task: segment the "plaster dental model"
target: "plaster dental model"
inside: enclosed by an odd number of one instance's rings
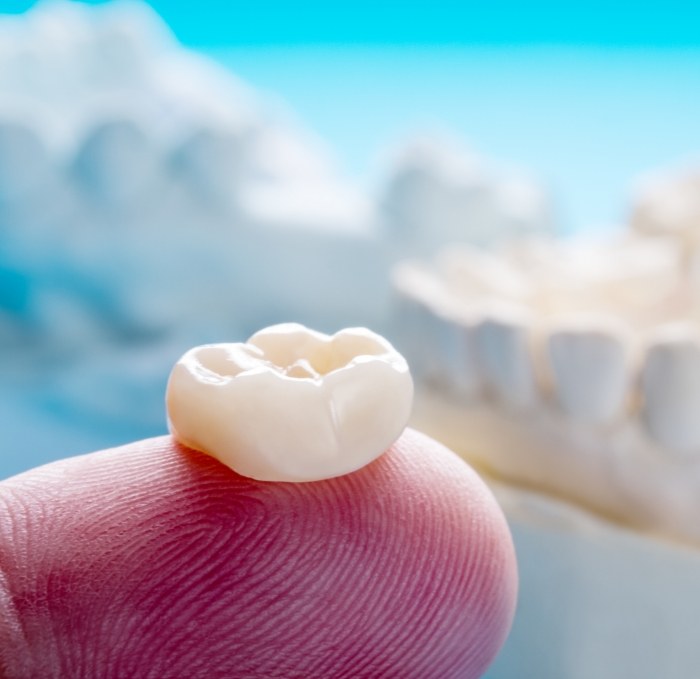
[[[371,199],[341,175],[323,143],[215,62],[181,46],[146,2],[116,2],[97,8],[74,2],[39,3],[24,15],[0,18],[0,228],[5,246],[0,254],[0,277],[6,268],[30,279],[29,307],[14,319],[44,344],[79,353],[101,336],[181,337],[184,345],[198,343],[208,336],[247,336],[251,330],[284,316],[331,327],[357,323],[379,325],[388,297],[385,254],[373,229],[375,214]],[[360,282],[347,267],[335,266],[330,278],[325,267],[351,250],[370,267]],[[246,290],[257,277],[255,301],[240,295],[234,311],[219,302],[216,289]],[[87,326],[82,319],[92,319],[93,330],[82,338],[64,329]],[[183,282],[182,267],[196,267],[198,275]],[[261,281],[275,278],[274,292]],[[73,316],[57,324],[56,315]],[[321,290],[315,283],[321,278],[327,281]],[[315,285],[313,304],[307,289]]]
[[[513,242],[491,252],[468,248],[450,248],[431,265],[406,261],[393,271],[401,332],[395,339],[418,377],[413,425],[448,445],[489,477],[511,525],[523,571],[523,597],[511,639],[498,661],[494,676],[582,677],[646,677],[694,675],[700,665],[700,651],[687,625],[694,626],[700,601],[700,438],[697,413],[700,400],[700,317],[687,266],[687,244],[681,240],[628,234],[603,240]],[[665,628],[673,638],[672,644],[656,635],[656,629]],[[648,631],[641,619],[655,619]]]
[[[552,233],[554,224],[552,205],[544,189],[527,174],[502,173],[463,147],[459,140],[433,136],[412,139],[397,152],[380,203],[382,224],[394,248],[402,257],[431,255],[448,243],[467,243],[487,244],[526,235]]]
[[[282,324],[257,332],[246,343],[209,345],[193,348],[181,358],[171,373],[167,394],[170,431],[183,444],[210,454],[242,475],[269,481],[312,481],[342,475],[362,467],[383,453],[398,437],[408,423],[413,399],[413,384],[406,361],[385,339],[364,328],[345,329],[330,337],[296,324]]]
[[[404,248],[437,247],[447,242],[543,231],[551,226],[549,197],[532,179],[493,172],[451,140],[408,142],[389,172],[377,202],[342,175],[322,142],[214,62],[182,47],[145,2],[115,2],[95,8],[74,2],[41,2],[24,15],[0,18],[0,227],[8,244],[0,254],[0,275],[6,266],[31,278],[33,287],[28,310],[17,320],[56,346],[72,322],[58,323],[53,318],[64,309],[75,309],[74,319],[92,318],[95,326],[88,343],[98,334],[185,335],[192,327],[239,338],[270,322],[292,317],[319,328],[359,324],[382,328],[391,304],[387,270]],[[255,299],[240,294],[234,311],[211,302],[217,289],[245,290],[255,283]],[[363,276],[344,265],[350,258],[363,261]],[[198,275],[183,282],[181,268],[197,266]],[[77,337],[68,337],[69,350],[81,351]],[[188,345],[201,337],[186,337]]]
[[[630,221],[632,227],[641,233],[670,236],[679,239],[692,255],[700,245],[700,168],[692,167],[675,171],[659,172],[648,176],[640,181],[632,207]]]
[[[169,420],[176,435],[210,455],[195,451],[169,436],[50,464],[0,483],[0,671],[7,677],[97,676],[104,677],[332,677],[375,678],[481,678],[505,639],[514,613],[517,579],[513,548],[505,520],[488,489],[470,467],[443,446],[410,429],[402,431],[411,406],[412,384],[405,362],[385,340],[364,329],[344,330],[329,338],[293,324],[260,331],[245,344],[197,348],[175,366],[168,391]]]
[[[18,471],[55,453],[56,435],[66,441],[63,451],[88,450],[135,436],[150,436],[162,430],[161,394],[170,364],[188,347],[233,337],[240,342],[256,329],[291,318],[321,330],[364,325],[388,334],[391,303],[389,268],[404,250],[435,249],[447,241],[494,238],[551,227],[549,197],[532,179],[494,168],[450,139],[407,141],[379,186],[365,191],[343,176],[322,140],[214,61],[181,46],[147,3],[114,1],[96,6],[58,0],[38,3],[22,16],[0,16],[0,199],[0,374],[18,373],[7,398],[14,409],[29,374],[35,380],[26,399],[52,403],[51,412],[73,413],[33,428],[4,473]],[[66,431],[44,439],[39,431]]]
[[[411,305],[422,313],[426,337],[424,350],[411,358],[425,382],[445,392],[460,393],[461,369],[448,352],[430,352],[428,341],[437,343],[449,333],[464,338],[463,346],[473,353],[469,377],[473,385],[462,424],[473,433],[465,446],[496,474],[533,484],[642,529],[652,529],[700,546],[700,529],[694,517],[700,512],[700,481],[688,473],[693,468],[700,441],[693,405],[700,391],[700,345],[691,302],[683,297],[682,251],[671,242],[628,236],[622,242],[537,245],[537,268],[529,264],[534,258],[524,245],[499,255],[461,248],[441,255],[433,274],[408,263],[396,271],[396,283],[409,314]],[[520,455],[497,442],[509,431],[524,430]],[[414,294],[421,277],[432,277],[432,299]],[[653,501],[648,495],[647,473],[657,476],[658,490]],[[498,434],[486,431],[502,421]],[[560,451],[560,442],[566,442],[566,453]]]

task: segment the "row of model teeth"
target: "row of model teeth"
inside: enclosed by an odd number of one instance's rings
[[[168,143],[159,142],[156,134],[135,119],[108,117],[93,124],[70,152],[61,152],[42,137],[40,132],[21,122],[0,119],[0,201],[32,201],[54,182],[66,182],[98,199],[130,205],[152,194],[154,189],[165,181],[175,180],[190,187],[194,193],[207,192],[202,198],[223,200],[243,177],[263,181],[276,180],[273,156],[289,156],[293,139],[284,132],[203,125],[186,131]],[[301,150],[292,149],[301,158]]]
[[[696,410],[700,397],[700,340],[691,323],[660,327],[638,340],[615,318],[583,316],[578,320],[544,322],[519,308],[512,308],[492,302],[480,310],[467,311],[446,301],[437,281],[416,266],[405,264],[395,270],[394,284],[399,297],[399,321],[404,351],[417,379],[432,383],[467,400],[488,398],[505,408],[523,411],[554,407],[573,422],[595,427],[610,426],[630,417],[640,417],[651,437],[661,446],[683,452],[700,449],[700,419]]]

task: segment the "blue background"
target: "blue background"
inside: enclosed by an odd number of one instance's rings
[[[697,159],[700,106],[700,2],[503,2],[480,3],[448,2],[227,2],[223,1],[171,2],[151,1],[182,42],[209,53],[253,85],[282,100],[330,145],[346,173],[373,188],[381,177],[379,158],[384,148],[419,130],[447,131],[464,138],[478,153],[530,169],[555,192],[563,231],[610,227],[625,220],[632,181],[642,172],[668,164],[683,163]],[[18,0],[5,0],[0,6],[6,12],[21,12],[35,3]]]
[[[178,2],[157,0],[148,2],[171,26],[180,39],[187,44],[199,46],[226,45],[315,44],[480,44],[501,45],[550,43],[587,45],[664,47],[697,46],[700,6],[685,0],[658,2],[605,2],[601,0],[585,2],[520,2],[513,0],[489,2],[450,2],[358,0],[346,3],[273,1],[241,2],[222,0],[201,0],[197,2]],[[26,0],[3,0],[0,7],[4,12],[19,13],[36,4]]]

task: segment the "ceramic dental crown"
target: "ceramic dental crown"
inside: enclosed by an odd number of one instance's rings
[[[412,405],[413,384],[407,363],[388,341],[364,328],[345,329],[330,337],[296,324],[280,324],[255,333],[246,343],[204,345],[191,349],[174,365],[166,391],[170,432],[183,444],[211,455],[244,476],[266,481],[312,481],[339,476],[359,469],[380,456],[399,436],[407,424]]]

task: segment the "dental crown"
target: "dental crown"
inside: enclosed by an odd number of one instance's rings
[[[203,345],[190,350],[174,365],[167,387],[167,406],[170,431],[182,444],[211,455],[240,474],[262,481],[314,481],[351,473],[376,459],[398,438],[408,422],[412,406],[413,384],[406,360],[384,338],[364,328],[345,329],[330,337],[297,324],[280,324],[257,332],[245,343]]]

